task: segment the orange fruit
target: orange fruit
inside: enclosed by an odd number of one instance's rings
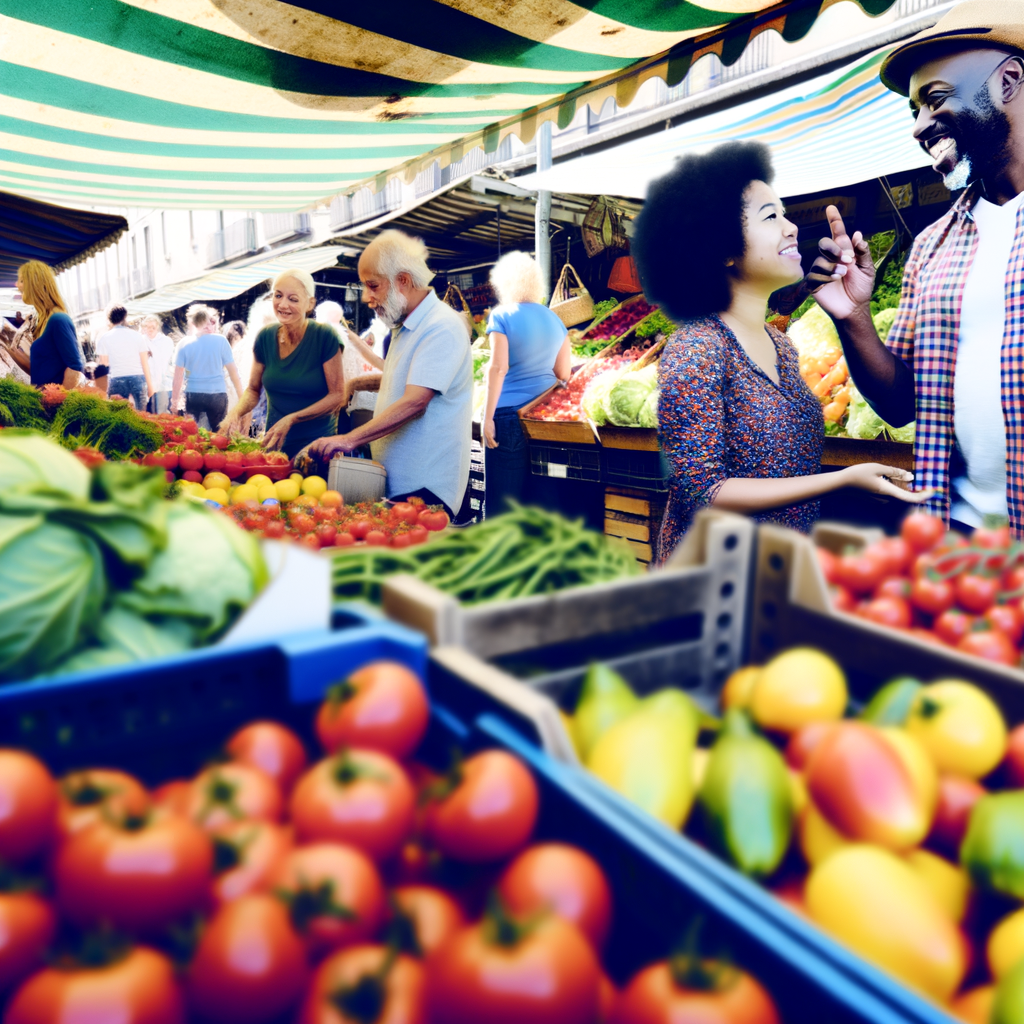
[[[326,507],[340,507],[344,502],[342,494],[335,490],[327,490],[320,496],[319,505]]]

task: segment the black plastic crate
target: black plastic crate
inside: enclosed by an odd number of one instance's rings
[[[628,487],[663,493],[668,491],[668,468],[660,451],[649,451],[603,447],[601,451],[604,464],[604,480],[606,484]]]
[[[562,445],[530,441],[531,472],[538,476],[598,483],[602,480],[601,454],[598,446],[578,445]]]

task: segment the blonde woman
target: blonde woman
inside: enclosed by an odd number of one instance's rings
[[[529,454],[518,416],[518,409],[532,401],[558,381],[567,381],[571,368],[571,350],[565,326],[544,304],[546,289],[536,262],[526,253],[514,251],[502,257],[491,271],[490,279],[500,303],[492,309],[487,324],[491,353],[487,374],[487,394],[483,430],[486,447],[486,505],[489,516],[500,512],[506,497],[523,500],[529,470]]]
[[[78,385],[85,364],[74,323],[68,314],[51,268],[41,262],[33,260],[19,266],[16,286],[24,301],[36,309],[35,338],[27,355],[19,348],[9,350],[13,360],[28,374],[33,385],[39,387],[49,383],[62,384],[69,389]]]
[[[236,429],[242,418],[256,408],[261,388],[265,388],[268,401],[267,430],[262,441],[266,449],[282,449],[290,458],[317,438],[336,434],[338,411],[344,401],[345,393],[341,350],[336,332],[331,326],[307,318],[315,304],[315,283],[307,271],[289,270],[278,276],[274,283],[271,300],[277,323],[260,330],[253,347],[253,360],[248,387],[222,424],[222,430]]]

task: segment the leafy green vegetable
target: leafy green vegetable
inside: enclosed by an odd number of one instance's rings
[[[889,260],[883,273],[881,281],[876,283],[870,306],[872,315],[876,314],[885,308],[898,307],[901,295],[903,274],[908,253],[904,251]]]
[[[915,424],[912,423],[900,428],[894,428],[884,422],[871,407],[855,387],[851,387],[851,397],[846,432],[848,436],[860,439],[871,440],[883,435],[889,439],[906,443],[912,443],[914,439]]]
[[[638,426],[641,409],[650,395],[657,393],[657,364],[655,363],[640,370],[632,370],[622,375],[612,388],[605,403],[609,422],[619,426]]]
[[[48,432],[49,424],[39,392],[34,387],[19,382],[10,377],[0,377],[0,402],[6,409],[7,416],[2,417],[5,426],[9,425]],[[9,419],[10,423],[5,422]]]
[[[897,314],[897,307],[891,306],[877,312],[872,318],[875,327],[879,337],[884,343],[887,339]]]
[[[617,369],[605,371],[595,376],[587,386],[581,398],[581,406],[584,413],[596,426],[604,426],[608,421],[606,405],[608,396],[612,388],[621,376],[622,371]]]
[[[645,338],[652,337],[659,333],[669,336],[676,330],[675,324],[659,310],[656,310],[639,323],[634,334],[639,338]]]
[[[51,488],[83,501],[88,496],[91,484],[90,473],[76,457],[54,445],[52,441],[33,431],[4,429],[0,434],[0,495],[20,485],[37,485]]]
[[[870,255],[873,262],[877,266],[880,260],[885,256],[895,243],[896,238],[896,234],[894,230],[887,230],[889,231],[877,232],[868,239],[868,243]]]
[[[658,426],[658,405],[659,395],[657,390],[651,392],[645,400],[640,410],[638,417],[638,424],[641,428],[656,429]]]
[[[71,391],[56,410],[51,429],[52,436],[66,447],[75,448],[85,445],[98,448],[108,458],[123,460],[147,454],[159,448],[163,442],[163,433],[158,425],[138,415],[125,401],[110,401],[95,395]]]
[[[808,296],[791,315],[790,323],[793,324],[804,316],[808,311],[817,306],[817,304],[813,296]]]
[[[815,303],[796,323],[792,323],[787,334],[801,353],[806,349],[823,350],[831,348],[840,348],[839,336],[832,319],[822,307]]]
[[[593,320],[595,321],[614,310],[619,303],[617,299],[606,299],[594,304],[594,315]]]
[[[603,338],[587,341],[580,345],[576,345],[572,347],[572,353],[575,358],[580,359],[589,359],[600,352],[610,344],[609,339]]]

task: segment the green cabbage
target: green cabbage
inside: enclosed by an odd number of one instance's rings
[[[90,490],[90,473],[78,458],[35,431],[5,429],[0,432],[0,494],[20,485],[35,485],[44,486],[82,500],[88,497]]]
[[[913,443],[916,424],[912,423],[899,428],[892,427],[883,421],[871,407],[856,388],[851,386],[851,396],[846,432],[848,436],[859,439],[872,440],[884,434],[889,439],[905,443]]]
[[[649,394],[641,408],[638,419],[639,426],[642,428],[652,428],[656,429],[658,426],[658,408],[659,392],[656,390]]]
[[[880,339],[884,342],[887,340],[888,336],[896,317],[897,311],[897,307],[888,307],[875,314],[872,318],[876,331]]]
[[[606,403],[608,418],[612,424],[620,426],[639,426],[640,411],[648,397],[657,392],[657,364],[655,363],[640,370],[629,371],[620,378],[611,389]]]
[[[801,352],[806,348],[838,348],[840,344],[838,333],[832,320],[822,307],[816,303],[799,319],[790,325],[787,334],[793,343]]]
[[[619,370],[607,370],[594,377],[587,386],[581,399],[581,407],[586,417],[597,426],[603,426],[608,422],[607,401],[609,393],[622,375],[623,371]]]

